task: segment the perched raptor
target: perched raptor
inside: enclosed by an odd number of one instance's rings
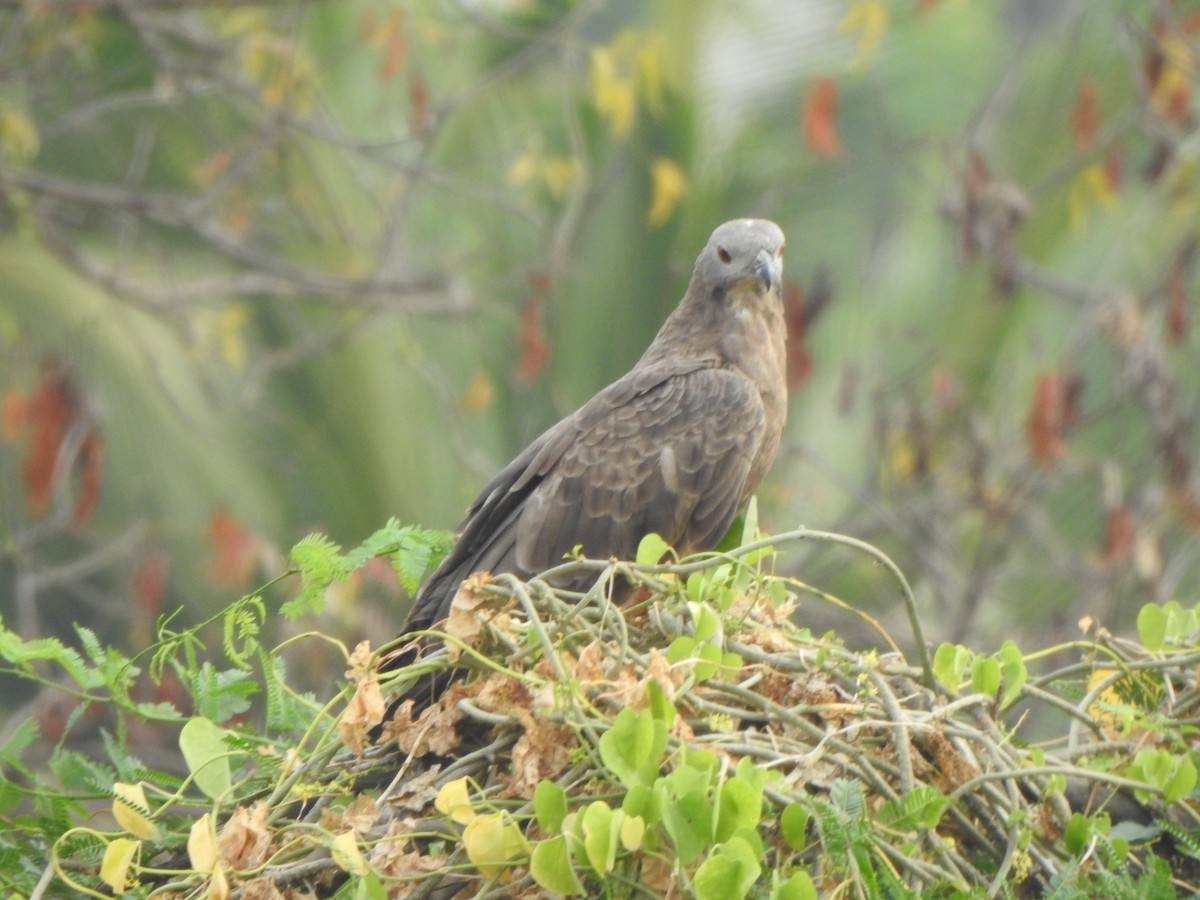
[[[780,289],[784,235],[777,225],[767,220],[739,219],[719,225],[700,254],[684,297],[633,369],[537,438],[484,488],[465,514],[453,549],[419,591],[404,628],[405,634],[429,628],[447,616],[459,584],[473,572],[514,573],[525,579],[557,564],[578,545],[589,558],[632,558],[642,537],[655,531],[682,554],[709,549],[717,544],[776,457],[786,416],[785,327]]]

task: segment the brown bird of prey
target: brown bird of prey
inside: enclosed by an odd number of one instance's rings
[[[786,417],[785,326],[780,286],[785,238],[779,226],[767,220],[739,219],[718,226],[699,255],[686,293],[634,368],[536,439],[484,488],[468,509],[451,552],[419,590],[403,633],[428,629],[447,616],[460,583],[473,572],[512,573],[526,579],[558,564],[578,545],[586,557],[632,559],[643,536],[656,532],[682,554],[713,549],[776,458]],[[585,574],[573,587],[581,589],[597,576]]]

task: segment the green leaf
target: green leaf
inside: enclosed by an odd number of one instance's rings
[[[720,617],[708,606],[698,603],[689,603],[688,607],[694,622],[693,638],[698,642],[707,642],[720,641],[723,637]]]
[[[1189,795],[1195,787],[1197,782],[1197,771],[1190,755],[1185,753],[1178,757],[1172,773],[1163,786],[1163,796],[1165,801],[1169,803],[1181,800]]]
[[[712,844],[715,813],[712,801],[704,791],[695,790],[681,796],[660,796],[662,823],[675,848],[679,862],[687,866],[696,859]],[[667,779],[660,779],[656,786],[661,791],[667,791],[669,783]]]
[[[698,900],[739,900],[747,896],[761,872],[761,866],[752,847],[746,841],[735,837],[717,847],[717,851],[701,865],[694,876],[693,885]]]
[[[880,822],[900,831],[914,831],[920,828],[936,828],[948,804],[948,799],[931,786],[918,786],[906,794],[886,802],[880,807],[878,815]]]
[[[672,552],[669,544],[659,535],[655,533],[651,533],[643,537],[638,546],[635,559],[637,564],[641,566],[653,566],[659,564],[664,556]]]
[[[1161,649],[1164,643],[1167,627],[1167,615],[1159,605],[1151,603],[1144,605],[1138,613],[1136,625],[1140,640],[1148,650],[1157,651]]]
[[[618,713],[611,728],[600,737],[599,748],[602,762],[624,785],[649,784],[657,776],[659,759],[666,747],[667,732],[661,723],[657,722],[648,710],[634,711],[626,707]]]
[[[544,833],[549,834],[559,831],[568,811],[567,797],[564,789],[553,781],[543,780],[536,785],[533,799],[535,812],[538,824]]]
[[[973,692],[994,696],[999,690],[1001,679],[1001,672],[1000,665],[993,657],[976,656],[971,665],[971,683]]]
[[[935,653],[933,666],[935,676],[941,684],[951,692],[956,694],[962,682],[966,667],[971,657],[970,651],[960,645],[942,643]]]
[[[793,802],[784,807],[780,817],[780,826],[783,836],[789,847],[798,852],[804,850],[807,845],[807,830],[810,814],[804,807],[797,803]]]
[[[1027,670],[1023,656],[1020,650],[1014,642],[1010,640],[1004,642],[997,654],[1001,670],[1001,678],[1004,689],[1001,701],[1001,709],[1006,708],[1018,697],[1027,680]]]
[[[535,881],[543,888],[553,893],[566,896],[582,895],[585,891],[572,864],[566,836],[560,835],[540,842],[533,849],[530,862],[530,871]]]
[[[661,815],[658,799],[658,795],[649,785],[639,784],[629,788],[622,803],[622,811],[630,818],[637,817],[643,819],[648,826],[654,826],[659,822]]]
[[[229,791],[232,782],[228,747],[225,742],[226,731],[205,717],[197,717],[188,721],[180,732],[179,745],[185,761],[197,787],[208,797],[215,800],[222,798]]]
[[[794,873],[772,893],[771,900],[818,900],[818,895],[811,877],[805,871],[799,871]]]
[[[1087,848],[1093,832],[1092,820],[1087,816],[1075,811],[1071,816],[1063,832],[1064,846],[1071,855],[1079,855]]]
[[[720,785],[718,793],[718,807],[719,811],[716,835],[718,841],[727,841],[738,828],[755,828],[760,821],[762,810],[762,791],[736,775]]]
[[[582,811],[579,822],[583,835],[583,844],[586,858],[598,876],[603,877],[613,870],[620,837],[620,830],[625,815],[619,811],[615,812],[603,801],[595,801]]]

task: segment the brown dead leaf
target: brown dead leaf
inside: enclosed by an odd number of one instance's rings
[[[492,582],[492,574],[485,572],[476,572],[467,577],[459,587],[451,603],[450,611],[444,627],[447,634],[460,640],[468,646],[476,646],[485,628],[487,618],[482,611],[497,604],[497,598],[488,595],[479,589]],[[447,647],[451,661],[456,661],[462,650],[452,643],[448,643]]]
[[[242,882],[240,886],[242,900],[299,900],[298,896],[290,893],[285,895],[277,887],[273,878],[261,877]]]
[[[505,793],[510,796],[517,796],[528,799],[532,797],[537,784],[544,779],[554,779],[565,770],[570,761],[570,751],[574,743],[570,730],[539,717],[530,721],[513,747],[511,757],[512,775]]]
[[[1175,344],[1180,342],[1186,337],[1188,325],[1190,304],[1185,282],[1185,265],[1178,259],[1172,267],[1168,277],[1167,286],[1168,300],[1165,323],[1166,338],[1169,343]]]
[[[222,861],[234,870],[252,869],[264,864],[270,855],[272,836],[266,825],[267,818],[270,808],[266,802],[259,801],[251,809],[239,805],[222,828],[218,836],[218,844]]]
[[[429,852],[415,848],[411,841],[412,827],[394,819],[390,824],[387,834],[375,845],[369,856],[372,869],[386,879],[394,879],[401,885],[407,880],[417,879],[426,874],[440,870],[447,864],[446,854]]]
[[[337,725],[339,737],[346,746],[358,754],[363,754],[369,732],[383,720],[386,709],[377,676],[372,672],[361,677],[354,693]]]
[[[496,714],[514,717],[527,728],[533,723],[533,716],[531,710],[533,697],[530,687],[518,678],[500,673],[492,673],[479,682],[479,688],[475,700],[482,709]]]

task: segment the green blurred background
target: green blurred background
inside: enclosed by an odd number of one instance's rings
[[[695,255],[715,224],[740,215],[771,217],[785,228],[795,383],[785,449],[760,495],[762,526],[777,532],[803,524],[869,539],[895,558],[916,587],[931,640],[966,640],[987,651],[1011,637],[1028,649],[1076,634],[1081,618],[1127,633],[1141,603],[1195,595],[1200,507],[1191,460],[1198,403],[1194,318],[1197,174],[1195,59],[1200,3],[1108,0],[408,0],[237,2],[3,0],[0,20],[0,611],[22,636],[64,635],[80,620],[121,645],[150,642],[157,618],[180,607],[195,621],[284,569],[287,547],[313,529],[354,545],[390,517],[448,529],[480,486],[532,437],[630,367],[682,293]],[[780,567],[878,617],[902,644],[908,637],[894,588],[882,570],[851,552],[820,545],[789,550]],[[385,571],[368,571],[313,625],[343,638],[389,639],[407,600]],[[806,598],[800,620],[864,646],[877,640],[846,612]]]

